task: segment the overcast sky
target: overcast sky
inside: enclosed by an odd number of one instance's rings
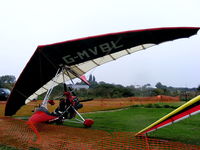
[[[163,1],[159,0],[74,0],[19,0],[0,0],[0,76],[5,75],[14,75],[18,77],[39,44],[40,45],[48,44],[94,35],[130,30],[151,28],[160,27],[186,27],[190,26],[195,27],[200,27],[200,0],[167,0]],[[98,81],[127,85],[141,85],[149,83],[153,86],[158,82],[168,86],[183,87],[197,87],[200,83],[200,58],[200,32],[188,39],[175,40],[175,41],[164,43],[119,59],[96,68],[91,71]]]

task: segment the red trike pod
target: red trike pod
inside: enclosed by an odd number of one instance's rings
[[[90,127],[94,124],[94,120],[90,119],[85,119],[84,123],[83,123],[85,127]]]

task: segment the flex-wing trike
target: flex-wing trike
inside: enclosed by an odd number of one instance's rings
[[[80,101],[74,92],[72,87],[66,85],[64,77],[65,76],[64,74],[67,74],[73,84],[74,84],[71,78],[71,75],[75,76],[82,80],[84,83],[89,84],[85,77],[84,76],[80,76],[73,70],[69,67],[64,67],[60,68],[56,74],[55,79],[59,76],[57,75],[63,73],[64,94],[61,96],[65,96],[65,98],[61,98],[59,102],[59,106],[56,108],[54,112],[49,112],[47,106],[48,103],[52,105],[56,103],[52,100],[48,99],[52,91],[54,86],[51,87],[46,94],[46,95],[40,107],[36,108],[34,114],[29,118],[28,123],[50,123],[63,124],[64,120],[65,121],[84,124],[83,125],[86,127],[91,127],[94,122],[92,119],[84,119],[84,118],[78,111],[78,109],[82,108],[84,106],[79,102],[84,102],[92,100],[93,99],[89,99]]]

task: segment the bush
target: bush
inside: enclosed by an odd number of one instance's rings
[[[167,105],[163,105],[164,108],[170,108],[170,106],[166,104]]]
[[[158,104],[154,104],[154,108],[162,108],[162,106]]]
[[[153,104],[148,104],[143,106],[146,108],[153,108]]]

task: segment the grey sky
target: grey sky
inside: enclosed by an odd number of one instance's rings
[[[200,0],[168,0],[164,1],[158,0],[97,0],[47,0],[36,0],[32,1],[24,0],[0,0],[0,51],[0,76],[10,74],[18,77],[39,44],[40,45],[49,44],[72,39],[107,33],[138,29],[161,27],[184,26],[200,27]],[[199,77],[200,71],[199,67],[200,63],[200,33],[188,39],[183,39],[165,43],[159,45],[133,54],[122,58],[118,60],[104,65],[92,70],[98,81],[104,81],[112,83],[127,85],[136,84],[142,85],[148,83],[155,85],[158,81],[168,86],[197,87],[200,83]]]

